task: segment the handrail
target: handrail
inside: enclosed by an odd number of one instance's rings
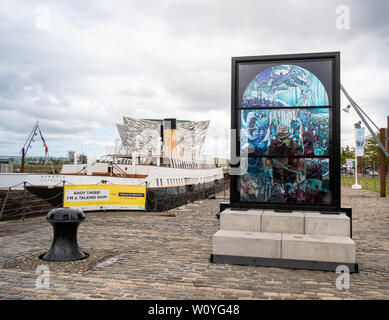
[[[119,171],[119,175],[123,176],[121,177],[126,177],[127,174],[126,173],[122,168],[115,163],[112,163],[112,165],[113,169],[117,169],[115,170]],[[112,173],[114,173],[113,171]]]
[[[12,187],[8,187],[8,189],[3,203],[1,203],[0,220],[6,218],[13,217],[13,218],[21,216],[23,221],[27,213],[27,215],[43,212],[47,212],[47,209],[39,210],[42,205],[49,205],[51,200],[61,198],[63,195],[63,191],[51,197],[47,198],[42,198],[38,196],[34,199],[31,200],[27,194],[27,184],[32,185],[28,182],[24,180],[23,185],[22,195],[14,199],[11,195]],[[60,202],[56,207],[62,206],[62,201],[58,201]],[[8,204],[12,204],[10,208],[6,208]]]
[[[10,187],[8,190],[5,198],[4,201],[0,214],[0,220],[2,216],[7,202],[9,193],[11,189]]]

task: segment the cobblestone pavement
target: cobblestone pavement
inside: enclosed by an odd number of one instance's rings
[[[364,190],[351,190],[349,186],[342,189],[342,205],[353,207],[353,238],[357,245],[357,257],[360,273],[350,275],[350,290],[337,290],[335,284],[338,273],[328,272],[213,264],[209,262],[212,245],[212,236],[219,228],[219,221],[215,216],[221,200],[213,199],[198,202],[164,213],[105,212],[87,213],[87,220],[79,226],[79,246],[91,256],[84,260],[62,264],[37,260],[38,255],[48,250],[52,240],[52,229],[42,216],[25,220],[0,222],[0,299],[7,299],[389,299],[389,198],[380,198],[379,194]],[[50,289],[36,289],[37,274],[34,270],[39,262],[50,267]]]

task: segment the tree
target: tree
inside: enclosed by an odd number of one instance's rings
[[[354,151],[348,146],[344,147],[346,148],[342,147],[341,150],[341,163],[343,166],[346,162],[346,159],[354,159]]]
[[[25,161],[26,161],[27,164],[34,163],[34,159],[31,157],[27,157]]]
[[[380,157],[380,152],[381,150],[378,144],[373,137],[372,139],[367,140],[365,146],[365,156],[369,158],[370,162],[370,167],[372,170],[375,166],[377,168],[379,167]],[[388,156],[387,158],[386,156],[386,164],[388,164],[389,160]],[[380,138],[380,134],[378,132],[377,136],[379,140]]]

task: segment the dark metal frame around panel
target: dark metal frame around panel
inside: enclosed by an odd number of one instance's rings
[[[330,108],[330,136],[332,141],[329,152],[330,172],[330,187],[332,195],[332,204],[306,204],[302,203],[298,204],[282,203],[256,202],[246,202],[240,201],[240,196],[238,190],[238,184],[239,176],[232,175],[230,181],[230,208],[253,208],[293,210],[312,210],[331,213],[341,211],[340,192],[340,52],[327,52],[325,53],[278,55],[260,56],[238,57],[232,58],[231,99],[231,129],[236,130],[237,134],[235,138],[237,156],[240,156],[240,101],[237,101],[238,97],[238,67],[240,63],[289,63],[306,61],[307,62],[313,62],[321,60],[332,60],[332,94],[330,106],[321,106],[321,108]],[[234,164],[231,163],[231,167],[239,167],[240,163]],[[233,158],[233,154],[231,154],[231,159]]]

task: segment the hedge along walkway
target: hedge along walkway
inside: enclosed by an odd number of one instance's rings
[[[7,299],[389,299],[389,198],[381,198],[375,193],[364,190],[354,190],[345,186],[342,190],[342,204],[353,206],[353,232],[357,247],[357,258],[361,273],[350,275],[350,290],[336,290],[337,273],[327,272],[212,264],[208,260],[212,249],[212,236],[219,228],[219,221],[215,218],[221,199],[205,200],[164,213],[105,212],[87,213],[87,219],[79,228],[79,243],[81,248],[91,254],[87,261],[51,265],[47,262],[50,272],[50,288],[38,290],[35,285],[38,276],[35,272],[37,255],[49,249],[52,238],[52,229],[43,217],[29,218],[25,222],[17,221],[0,222],[0,299]]]

